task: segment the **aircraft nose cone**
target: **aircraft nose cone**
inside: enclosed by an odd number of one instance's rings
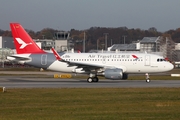
[[[169,64],[169,68],[168,66],[169,70],[172,70],[174,67],[174,65],[170,63]]]

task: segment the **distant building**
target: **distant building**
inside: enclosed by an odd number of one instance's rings
[[[70,32],[60,31],[61,32],[57,32],[54,34],[55,42],[55,48],[58,52],[62,51],[66,51],[70,50],[74,48],[74,44],[73,46],[71,39],[70,41]]]
[[[34,40],[39,47],[44,50],[49,50],[53,47],[54,49],[55,44],[54,40],[44,39],[36,39],[38,40]]]
[[[160,37],[145,37],[141,40],[140,41],[140,50],[141,52],[145,51],[151,53],[152,52],[156,52],[161,51],[159,49]]]
[[[138,44],[140,43],[133,43],[129,44],[115,44],[108,48],[109,51],[139,51],[139,49]]]
[[[180,43],[175,43],[175,47],[176,57],[178,59],[174,60],[179,62],[180,60]],[[180,63],[179,66],[180,68]]]
[[[129,44],[115,44],[112,46],[110,48],[111,51],[116,51],[114,50],[123,51],[136,51],[145,52],[145,51],[150,53],[153,52],[159,52],[160,50],[159,45],[160,41],[160,37],[145,37],[141,40],[137,40],[139,41]]]
[[[13,43],[13,38],[12,37],[8,37],[0,36],[0,48],[6,48],[15,49],[14,42]]]
[[[178,55],[175,48],[175,44],[171,39],[167,37],[163,37],[159,36],[160,37],[145,37],[141,40],[139,40],[135,43],[127,44],[115,44],[108,48],[111,51],[137,51],[142,52],[153,53],[161,55],[165,57],[166,59],[166,56],[169,60],[173,61],[177,61],[178,59]],[[179,46],[176,46],[180,48],[180,44]]]
[[[37,42],[41,42],[41,48],[45,50],[50,50],[51,48],[55,48],[57,52],[66,51],[73,49],[74,47],[71,40],[69,39],[70,33],[68,32],[62,31],[60,32],[56,32],[54,35],[53,39],[48,39],[34,40]]]

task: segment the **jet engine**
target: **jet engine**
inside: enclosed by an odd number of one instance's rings
[[[128,77],[128,75],[123,73],[123,70],[121,69],[115,68],[117,69],[105,69],[104,74],[105,78],[115,80],[127,79]]]

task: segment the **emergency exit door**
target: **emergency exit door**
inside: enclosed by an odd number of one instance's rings
[[[150,66],[150,57],[151,56],[147,55],[145,57],[145,66]]]

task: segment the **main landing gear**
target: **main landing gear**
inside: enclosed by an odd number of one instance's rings
[[[98,82],[99,80],[100,79],[96,76],[94,77],[89,77],[87,78],[87,82],[91,83],[92,82]]]
[[[144,74],[146,75],[146,82],[149,83],[150,81],[149,74],[148,73]]]
[[[90,74],[90,77],[87,78],[87,82],[91,83],[92,82],[98,82],[99,80],[100,79],[96,76],[98,75]]]

